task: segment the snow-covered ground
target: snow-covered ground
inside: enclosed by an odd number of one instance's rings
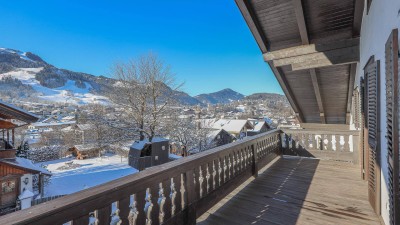
[[[47,168],[52,174],[51,180],[49,185],[45,187],[45,196],[49,196],[70,194],[76,192],[95,186],[135,173],[139,171],[129,166],[126,158],[123,158],[121,163],[121,157],[117,155],[110,155],[100,158],[94,158],[82,160],[76,160],[74,157],[39,163],[36,165],[47,165]],[[64,170],[61,168],[66,166],[72,162],[75,164],[79,164],[77,168],[67,169]]]
[[[38,68],[21,68],[17,70],[1,74],[0,75],[0,79],[8,76],[19,79],[23,84],[30,85],[33,89],[42,94],[38,97],[45,100],[57,102],[64,102],[76,104],[99,103],[103,103],[107,101],[106,97],[90,93],[90,89],[93,87],[89,83],[85,82],[84,83],[86,87],[84,88],[80,88],[75,85],[75,81],[71,80],[67,80],[64,86],[55,89],[45,87],[40,84],[38,80],[36,80],[35,75],[43,69],[42,67]]]

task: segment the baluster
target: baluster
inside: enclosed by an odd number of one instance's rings
[[[335,141],[334,145],[335,147],[335,151],[340,151],[340,135],[335,135]]]
[[[214,161],[212,161],[208,163],[208,167],[207,182],[207,193],[212,192],[210,191],[214,190]]]
[[[344,135],[341,135],[340,138],[340,151],[344,151],[345,142]]]
[[[252,159],[253,155],[253,152],[250,145],[249,147],[248,145],[248,166],[251,167],[252,166],[253,158]]]
[[[311,146],[312,144],[311,149],[316,150],[317,149],[317,145],[316,136],[315,134],[311,134]]]
[[[130,196],[129,196],[117,201],[116,205],[117,207],[116,214],[118,215],[119,219],[119,224],[123,225],[128,224],[129,224],[129,220],[128,219],[130,211]]]
[[[86,215],[82,216],[73,220],[72,223],[72,225],[88,225],[89,223],[89,215]]]
[[[326,145],[326,135],[325,134],[321,134],[321,140],[322,150],[326,150],[327,146]]]
[[[148,212],[149,216],[150,224],[158,224],[160,223],[159,219],[160,215],[160,208],[158,204],[159,194],[160,190],[160,186],[161,185],[157,184],[151,187],[150,186],[149,195],[150,206],[149,208],[150,212]]]
[[[128,215],[129,224],[136,224],[138,212],[137,206],[137,202],[135,200],[136,196],[132,195],[130,197],[131,202],[130,209],[129,217]]]
[[[224,177],[224,182],[226,183],[229,179],[229,158],[230,157],[226,156],[224,158],[224,174],[225,172]]]
[[[245,150],[243,149],[240,150],[241,154],[241,171],[244,171],[246,167],[245,156]]]
[[[328,142],[327,145],[327,149],[328,151],[332,151],[333,149],[333,145],[332,141],[333,135],[329,134],[330,135],[327,135]]]
[[[214,170],[215,174],[214,179],[214,189],[217,189],[219,187],[220,179],[220,170],[219,163],[220,163],[219,159],[215,159],[214,162]]]
[[[160,223],[162,223],[166,221],[171,218],[172,205],[171,192],[172,192],[171,187],[172,186],[171,182],[171,178],[167,178],[169,179],[163,181],[162,184],[162,192],[161,196],[162,200],[159,205],[160,205],[160,209],[162,216],[160,219]]]
[[[102,208],[96,210],[95,212],[95,216],[96,220],[95,221],[95,225],[109,225],[111,221],[111,211],[112,213],[111,205],[109,205]]]
[[[193,172],[194,172],[193,180],[194,184],[195,198],[194,200],[200,199],[201,195],[200,194],[200,168],[198,167],[196,168],[195,168]],[[190,202],[189,203],[190,205]]]
[[[172,193],[173,199],[173,206],[172,215],[175,215],[182,210],[182,196],[181,189],[182,185],[181,180],[181,175],[180,175],[173,178],[173,195]]]
[[[199,196],[204,197],[207,193],[207,169],[208,165],[207,164],[203,164],[202,166],[201,164],[201,195]]]
[[[219,186],[222,186],[225,182],[225,161],[224,157],[223,157],[219,159],[220,165],[219,171],[220,175],[220,179]]]
[[[232,179],[235,175],[235,163],[234,154],[234,150],[230,155],[229,153],[230,167],[230,178]]]
[[[146,223],[146,219],[147,217],[145,212],[146,196],[146,189],[138,192],[134,195],[136,204],[137,215],[136,224],[144,224]]]
[[[344,151],[349,152],[350,150],[349,135],[343,135],[344,140],[344,144],[343,145]]]

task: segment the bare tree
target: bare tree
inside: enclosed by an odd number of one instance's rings
[[[199,126],[199,121],[193,118],[180,118],[179,112],[170,112],[168,118],[165,119],[164,131],[163,135],[167,137],[171,140],[179,143],[184,146],[189,150],[194,150],[198,152],[207,150],[215,146],[215,145],[210,138],[210,134],[212,133],[212,129],[207,128],[203,128]]]
[[[130,118],[133,120],[128,122],[131,130],[134,130],[139,133],[140,140],[144,140],[146,135],[150,142],[157,135],[160,124],[160,118],[165,114],[166,106],[174,100],[174,92],[182,85],[176,85],[174,74],[170,72],[170,67],[166,65],[155,55],[151,53],[132,60],[127,63],[118,63],[113,66],[112,71],[112,76],[118,80],[116,87],[110,94],[109,99],[115,104],[124,108],[125,118]]]

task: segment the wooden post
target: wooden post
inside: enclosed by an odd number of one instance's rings
[[[42,198],[44,197],[44,175],[40,173],[39,176],[39,193]]]
[[[251,145],[252,157],[252,173],[255,178],[258,176],[258,161],[257,157],[258,157],[257,153],[257,149],[255,148],[254,144]]]
[[[9,130],[7,128],[7,143],[9,146],[10,140],[9,135],[10,137]]]
[[[15,129],[12,129],[12,144],[14,148],[16,148],[15,145]]]

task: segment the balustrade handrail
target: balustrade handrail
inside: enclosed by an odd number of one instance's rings
[[[359,136],[360,132],[359,130],[332,130],[314,129],[293,129],[281,128],[281,130],[283,133],[290,134],[296,134],[294,133],[303,134],[318,134],[331,135],[329,134],[336,135],[350,135]]]
[[[0,224],[62,224],[69,221],[74,221],[74,224],[86,224],[89,220],[89,213],[96,211],[98,224],[107,224],[111,219],[110,213],[112,204],[117,202],[119,217],[122,224],[128,224],[127,215],[131,212],[132,208],[130,203],[132,195],[135,193],[136,209],[142,219],[137,218],[139,224],[143,223],[143,201],[140,197],[147,196],[146,191],[149,187],[151,195],[149,202],[153,204],[152,213],[153,224],[157,224],[157,210],[166,210],[162,212],[166,218],[163,222],[169,224],[182,223],[193,223],[200,212],[195,213],[194,204],[201,208],[202,212],[211,206],[211,202],[215,202],[218,198],[214,196],[216,192],[222,192],[218,194],[219,199],[228,193],[251,176],[257,173],[257,167],[262,167],[272,160],[274,156],[280,154],[280,129],[267,132],[190,156],[161,165],[149,168],[141,172],[134,174],[97,186],[20,211],[0,217]],[[160,185],[165,189],[164,198],[169,201],[165,207],[170,207],[171,204],[177,204],[173,216],[167,208],[159,209],[158,202],[157,192]],[[171,180],[176,187],[175,193],[178,199],[170,199],[168,191],[172,187]],[[200,183],[199,172],[203,175],[203,179]],[[181,204],[179,195],[183,198],[184,204]],[[208,201],[200,201],[204,198]]]

